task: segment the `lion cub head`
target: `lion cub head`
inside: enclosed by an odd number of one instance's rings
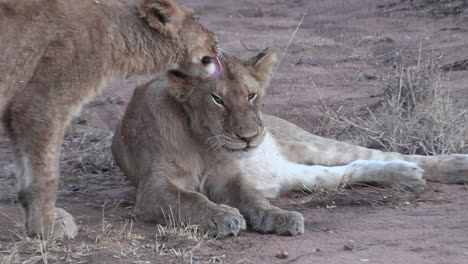
[[[218,41],[215,34],[205,29],[199,22],[192,9],[177,4],[171,0],[140,0],[139,9],[140,15],[145,18],[149,26],[155,29],[167,38],[175,39],[177,44],[184,45],[183,50],[187,53],[178,55],[185,59],[177,64],[176,69],[187,75],[205,80],[212,80],[217,78],[222,72],[222,66],[217,56],[219,52]],[[174,47],[161,47],[162,49],[167,48],[176,48]]]
[[[211,149],[223,148],[229,151],[247,151],[257,146],[263,141],[265,134],[265,129],[262,122],[261,105],[262,98],[269,83],[272,70],[276,60],[276,55],[266,50],[248,60],[242,60],[226,55],[222,56],[222,63],[225,69],[218,80],[201,82],[178,71],[172,71],[168,73],[169,89],[176,99],[181,102],[190,120],[191,130],[208,144]]]

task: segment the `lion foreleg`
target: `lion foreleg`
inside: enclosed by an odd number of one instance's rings
[[[18,193],[19,201],[25,213],[25,224],[28,235],[39,235],[43,237],[66,237],[73,238],[78,231],[72,216],[62,209],[55,207],[56,193],[59,181],[59,161],[64,129],[67,121],[65,110],[49,109],[57,106],[52,103],[44,103],[31,95],[18,98],[8,107],[4,117],[7,132],[11,139],[14,147],[16,171],[18,182]]]
[[[237,209],[224,205],[215,204],[202,194],[197,192],[186,190],[177,186],[164,176],[157,175],[153,175],[150,178],[142,179],[139,185],[137,193],[137,199],[134,214],[140,219],[161,224],[175,224],[196,225],[212,236],[220,238],[233,234],[234,235],[245,228],[245,221]]]
[[[281,235],[296,235],[304,233],[304,220],[300,213],[293,211],[286,211],[271,205],[265,197],[260,192],[256,190],[252,183],[245,180],[249,175],[237,174],[222,181],[222,177],[216,177],[214,181],[207,181],[206,186],[209,190],[209,196],[210,200],[238,208],[241,213],[246,219],[249,226],[254,230],[265,233],[275,233]],[[249,177],[255,177],[254,174]],[[230,175],[230,172],[225,173]]]

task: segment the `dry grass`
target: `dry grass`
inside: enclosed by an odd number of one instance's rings
[[[133,221],[125,219],[119,222],[111,222],[107,219],[114,216],[105,216],[106,203],[103,204],[102,219],[98,225],[81,225],[81,236],[80,240],[85,239],[80,243],[69,243],[55,239],[44,240],[37,238],[32,238],[23,233],[20,223],[16,223],[18,227],[11,232],[10,238],[2,237],[2,242],[0,246],[0,263],[5,264],[28,263],[86,263],[89,258],[93,259],[101,255],[119,259],[127,260],[132,263],[151,263],[140,258],[152,259],[154,255],[176,257],[179,263],[192,263],[195,257],[194,251],[205,241],[210,238],[195,225],[184,224],[179,222],[172,212],[167,213],[167,225],[157,225],[154,231],[147,236],[141,235],[141,230],[135,230]],[[215,261],[211,257],[205,260],[198,258],[198,263],[219,263],[221,257],[216,257]]]
[[[36,238],[32,238],[19,231],[16,230],[11,233],[13,236],[10,241],[4,242],[2,246],[0,247],[1,253],[0,257],[1,263],[7,264],[20,263],[54,263],[60,260],[65,260],[61,257],[71,249],[58,240],[52,239],[43,240],[37,237]]]
[[[67,132],[65,136],[63,148],[63,156],[60,165],[62,178],[69,182],[76,180],[84,180],[87,182],[98,183],[102,185],[121,182],[125,180],[125,176],[118,166],[113,157],[110,149],[113,135],[111,132],[86,126],[74,124]]]
[[[397,2],[397,1],[387,4],[382,4],[377,6],[382,14],[387,14],[400,13],[413,14],[423,16],[439,17],[452,16],[458,15],[460,19],[460,22],[468,18],[468,2],[465,0],[415,0],[409,1],[404,0]]]
[[[325,106],[325,120],[322,127],[328,130],[324,133],[330,133],[331,127],[336,131],[346,131],[356,144],[408,154],[436,155],[458,153],[466,153],[468,149],[468,111],[455,103],[449,90],[441,86],[441,70],[432,63],[422,63],[419,58],[417,65],[409,66],[403,64],[384,80],[383,97],[381,106],[373,109],[368,106],[363,107],[367,115],[356,114],[349,116],[343,115],[340,109],[336,110]]]
[[[173,210],[169,210],[171,211],[165,215],[166,225],[158,225],[158,231],[160,236],[165,237],[169,235],[184,237],[190,240],[199,241],[205,240],[209,238],[208,234],[200,230],[197,225],[192,225],[189,223],[184,223],[174,216]]]

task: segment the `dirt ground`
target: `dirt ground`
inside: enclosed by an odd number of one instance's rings
[[[134,201],[135,189],[127,181],[112,159],[109,149],[111,134],[131,96],[134,87],[149,80],[149,75],[110,81],[102,95],[86,106],[67,134],[64,145],[62,161],[62,180],[57,203],[75,216],[80,228],[78,237],[74,240],[41,242],[23,235],[20,223],[22,218],[16,201],[14,171],[7,139],[0,137],[0,259],[5,263],[328,263],[332,264],[353,263],[468,263],[468,187],[459,185],[430,184],[422,193],[407,193],[362,186],[332,192],[286,193],[271,202],[285,209],[296,210],[305,216],[305,234],[295,237],[283,237],[246,231],[235,237],[219,240],[205,238],[192,227],[159,227],[153,224],[134,221],[128,216]],[[185,0],[180,1],[195,9],[205,26],[217,33],[224,51],[245,58],[266,47],[275,50],[281,59],[265,99],[264,112],[282,117],[312,132],[321,133],[322,104],[324,100],[332,107],[342,107],[343,111],[351,113],[359,106],[366,104],[372,106],[379,103],[385,79],[399,65],[429,61],[442,66],[468,59],[468,14],[466,1],[437,1],[335,0],[331,1],[309,0]],[[440,80],[462,107],[468,107],[468,76],[466,67],[451,71],[443,71]],[[283,250],[288,252],[288,258],[278,258],[277,254]]]

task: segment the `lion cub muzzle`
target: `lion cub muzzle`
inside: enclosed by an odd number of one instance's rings
[[[230,147],[231,150],[246,150],[253,147],[257,147],[264,140],[265,134],[265,129],[262,124],[261,121],[259,122],[256,116],[247,112],[244,114],[234,114],[230,116],[226,122],[226,127],[229,128],[225,131],[225,135],[230,138],[228,139],[233,146]]]

